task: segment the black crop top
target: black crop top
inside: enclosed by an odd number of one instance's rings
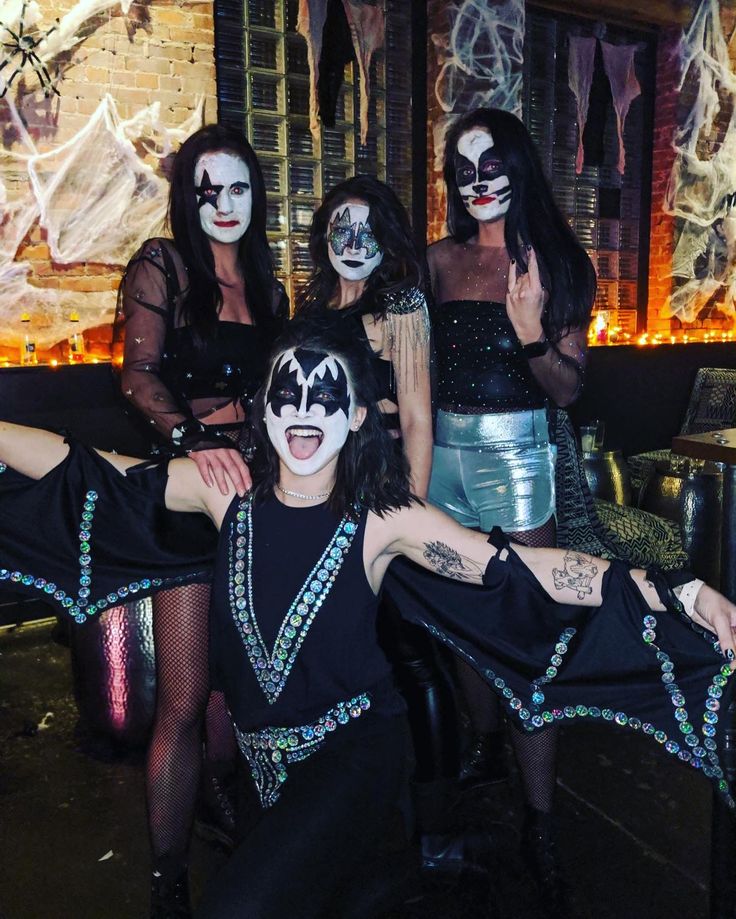
[[[391,680],[391,668],[378,645],[376,635],[377,599],[367,581],[362,557],[366,512],[356,518],[350,547],[330,589],[328,579],[320,580],[318,562],[341,523],[325,504],[303,508],[286,507],[273,495],[252,506],[253,543],[252,586],[255,624],[248,613],[248,546],[237,547],[239,523],[247,541],[246,504],[236,498],[228,510],[221,530],[210,614],[212,683],[223,691],[233,719],[241,730],[248,731],[268,726],[294,726],[308,723],[336,704],[366,691],[371,693],[371,711],[391,715],[404,709]],[[290,671],[274,703],[267,699],[268,683],[256,678],[256,670],[272,672],[276,684],[286,670]],[[295,599],[304,585],[323,584],[301,610]],[[326,597],[311,621],[291,667],[289,661],[318,598],[325,593]],[[287,641],[271,663],[266,662],[279,635]]]
[[[239,402],[247,412],[247,403],[262,381],[270,348],[288,314],[288,300],[281,284],[274,283],[272,307],[273,321],[257,326],[219,320],[211,338],[201,347],[196,346],[191,329],[181,325],[180,309],[188,284],[187,269],[172,243],[164,238],[146,241],[130,262],[121,283],[113,337],[113,355],[116,363],[122,363],[121,386],[123,393],[166,440],[171,440],[175,429],[195,418],[204,421],[212,414],[230,403]],[[195,439],[202,426],[195,423],[192,427]]]
[[[220,403],[223,399],[245,403],[249,402],[263,381],[267,368],[267,360],[273,341],[273,335],[258,327],[235,322],[219,321],[216,327],[213,337],[198,347],[189,327],[171,328],[168,333],[159,373],[160,378],[174,394],[187,403],[202,399],[217,398]]]
[[[456,405],[487,408],[491,412],[524,410],[544,407],[545,396],[532,374],[518,338],[502,302],[476,300],[450,300],[431,309],[438,378],[437,401],[440,408]]]

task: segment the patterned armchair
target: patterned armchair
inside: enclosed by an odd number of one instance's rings
[[[736,425],[736,370],[719,368],[702,368],[698,370],[686,413],[679,434],[701,434]],[[637,501],[644,486],[652,474],[657,461],[669,461],[671,454],[670,449],[660,449],[632,456],[627,459],[631,474],[632,493]]]
[[[558,449],[556,469],[557,541],[558,546],[588,553],[607,559],[618,558],[638,567],[657,565],[665,570],[679,569],[688,565],[688,557],[682,546],[680,530],[676,523],[635,508],[624,507],[592,498],[587,483],[574,429],[566,412],[560,409],[553,409],[550,418],[551,437]]]

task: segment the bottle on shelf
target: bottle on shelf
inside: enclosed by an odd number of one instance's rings
[[[72,311],[69,317],[71,325],[68,337],[68,357],[69,363],[76,363],[83,362],[85,358],[86,348],[83,333],[78,327],[79,321],[79,315],[77,311]]]
[[[19,357],[21,366],[34,365],[38,364],[38,358],[35,337],[30,324],[30,315],[24,312],[21,316],[21,337]]]

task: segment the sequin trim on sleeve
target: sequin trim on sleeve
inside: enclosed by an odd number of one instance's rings
[[[339,702],[314,722],[297,727],[267,727],[255,732],[243,732],[235,725],[235,732],[239,748],[249,765],[262,807],[266,809],[274,805],[280,796],[282,787],[288,776],[286,766],[304,760],[321,748],[329,734],[365,713],[371,706],[370,695],[364,692],[347,701]]]
[[[556,722],[578,719],[603,720],[652,737],[666,752],[701,772],[715,783],[730,809],[736,811],[736,805],[720,762],[716,737],[719,718],[720,699],[732,673],[728,663],[724,663],[712,679],[708,689],[699,734],[690,718],[685,695],[677,683],[674,664],[669,655],[656,644],[656,617],[650,614],[643,617],[642,639],[655,653],[660,667],[663,690],[669,695],[681,736],[672,737],[664,730],[631,714],[605,707],[591,706],[582,703],[561,708],[540,708],[545,699],[534,698],[534,693],[542,694],[539,685],[541,678],[532,682],[532,701],[529,709],[506,681],[492,669],[480,667],[469,653],[435,626],[424,621],[417,623],[474,667],[501,697],[526,731],[531,732]],[[568,645],[569,639],[563,640],[565,633],[575,631],[567,628],[555,647],[555,655],[562,657],[563,652],[557,650],[561,644]],[[552,663],[550,668],[556,671],[559,665]]]
[[[195,580],[209,580],[205,572],[196,573],[186,577],[141,579],[124,584],[92,602],[93,559],[92,528],[98,495],[97,491],[89,490],[85,495],[78,534],[79,548],[79,586],[76,599],[53,582],[39,576],[17,570],[12,571],[6,568],[0,568],[0,582],[4,580],[38,590],[54,601],[78,623],[82,624],[97,613],[107,608],[125,603],[131,595],[150,593],[168,586]]]
[[[417,288],[411,288],[397,294],[387,297],[385,320],[387,327],[387,342],[398,390],[407,380],[405,372],[406,368],[413,369],[413,379],[414,389],[418,384],[420,371],[428,369],[431,326],[426,300],[423,293]]]

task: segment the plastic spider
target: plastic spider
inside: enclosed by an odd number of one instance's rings
[[[0,61],[0,78],[5,82],[0,93],[0,99],[6,94],[13,81],[24,69],[29,64],[36,74],[46,97],[50,96],[52,92],[60,95],[53,82],[48,70],[41,59],[35,52],[37,46],[56,30],[57,24],[43,33],[35,29],[35,35],[25,31],[25,24],[24,20],[27,2],[23,2],[16,32],[0,21],[0,31],[7,33],[11,41],[1,40],[0,44],[5,50],[5,55]],[[20,61],[16,61],[15,69],[7,78],[2,75],[2,71],[14,61],[20,54]]]

